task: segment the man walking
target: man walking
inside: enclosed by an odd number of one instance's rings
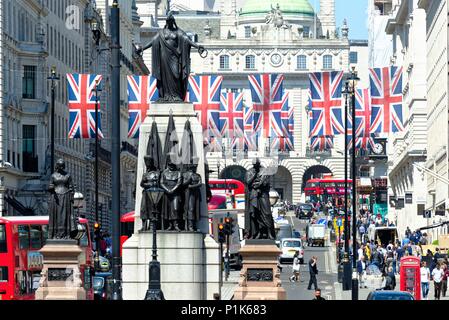
[[[317,257],[315,256],[313,256],[308,263],[309,269],[310,278],[308,286],[308,290],[311,290],[312,283],[314,285],[314,289],[317,290],[318,286],[317,285],[317,280],[316,275],[318,274],[317,263]]]
[[[434,283],[435,293],[434,291],[435,300],[440,300],[441,290],[443,274],[444,273],[441,267],[439,262],[436,266],[436,268],[432,271],[432,275],[434,282]]]
[[[364,278],[366,267],[365,258],[363,255],[359,261],[357,261],[357,270],[359,277],[359,282],[360,288],[367,287],[364,282]]]
[[[423,261],[421,264],[420,272],[421,276],[421,283],[422,295],[424,300],[428,300],[429,285],[430,277],[430,271],[428,267],[427,268],[427,263]]]

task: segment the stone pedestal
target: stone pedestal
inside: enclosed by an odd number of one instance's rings
[[[43,256],[43,267],[41,275],[40,285],[36,292],[35,296],[36,300],[86,300],[86,293],[82,283],[80,271],[80,257],[82,250],[77,244],[77,240],[47,240],[47,244],[39,251]]]
[[[148,275],[149,262],[152,258],[152,232],[140,232],[142,225],[140,217],[140,211],[142,196],[142,190],[140,182],[145,169],[144,158],[153,120],[157,122],[159,135],[163,147],[167,130],[170,113],[173,115],[180,148],[186,120],[190,120],[198,161],[198,172],[202,178],[200,219],[197,223],[198,232],[189,232],[157,231],[157,258],[161,266],[161,287],[166,300],[212,300],[214,293],[220,293],[220,253],[218,244],[208,236],[209,228],[205,181],[205,157],[203,145],[203,133],[192,104],[187,103],[167,104],[160,104],[154,103],[151,107],[144,122],[140,127],[136,197],[134,234],[123,244],[122,271],[122,278],[123,300],[143,300],[147,291],[149,282]]]
[[[166,300],[212,300],[214,293],[219,293],[220,259],[218,245],[213,239],[200,233],[188,232],[158,231],[157,236],[158,260],[161,266],[161,288]],[[152,231],[136,233],[124,243],[122,265],[123,275],[122,282],[123,300],[143,300],[148,289],[149,279],[148,269],[152,256]]]
[[[274,241],[256,241],[247,240],[245,245],[240,251],[243,261],[243,267],[240,274],[239,286],[234,293],[234,300],[286,300],[286,291],[281,286],[280,274],[277,267],[278,257],[281,252],[279,248],[274,243]]]

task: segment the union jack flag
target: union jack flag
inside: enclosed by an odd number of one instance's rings
[[[396,132],[404,130],[402,119],[402,102],[403,98],[402,93],[402,67],[390,66],[391,67],[377,68],[370,69],[370,87],[372,111],[371,120],[371,133],[385,133]]]
[[[219,137],[210,137],[208,138],[207,139],[208,143],[207,152],[222,152],[222,139]]]
[[[277,149],[282,152],[294,151],[293,139],[294,119],[294,110],[293,105],[289,105],[289,94],[287,91],[284,95],[282,102],[281,119],[282,123],[283,135],[280,137],[272,137],[272,150]]]
[[[89,74],[67,74],[68,86],[69,114],[69,138],[96,138],[95,131],[96,127],[95,114],[95,86],[100,84],[102,77],[101,75]],[[98,100],[98,134],[99,138],[104,138],[103,134],[101,131],[101,122],[100,103]]]
[[[233,150],[242,151],[245,149],[245,141],[244,137],[233,136],[231,143],[231,147]]]
[[[330,136],[344,133],[344,126],[342,118],[344,113],[342,105],[342,85],[343,71],[334,71],[330,72],[309,73],[310,83],[311,101],[313,116],[312,125],[310,131],[310,136]]]
[[[360,150],[361,149],[366,150],[370,150],[374,147],[375,143],[374,139],[374,135],[372,135],[368,136],[356,137],[356,150]],[[352,150],[353,145],[352,132],[351,130],[350,134],[349,132],[347,137],[348,145],[348,150]]]
[[[334,145],[333,136],[313,136],[315,137],[311,137],[311,149],[315,151],[322,151],[329,150],[334,147]]]
[[[357,89],[355,93],[355,137],[364,137],[370,135],[371,113],[371,103],[370,98],[369,89]]]
[[[254,131],[254,111],[252,106],[246,106],[245,104],[244,109],[244,147],[245,151],[257,151],[258,145],[258,136],[256,131]]]
[[[221,76],[207,75],[191,75],[189,79],[188,90],[185,101],[193,103],[195,112],[197,112],[198,118],[204,131],[207,131],[207,136],[221,137],[220,122],[220,96],[223,77]]]
[[[157,79],[151,76],[128,75],[128,111],[129,117],[128,138],[139,138],[140,127],[144,120],[151,105],[151,102],[156,101],[159,97],[157,86]]]
[[[282,137],[282,125],[280,115],[282,107],[283,91],[283,84],[284,76],[276,74],[261,74],[259,75],[249,75],[248,77],[250,85],[252,99],[254,112],[254,130],[258,133],[261,129],[264,137]]]
[[[233,138],[234,137],[243,137],[244,133],[244,127],[243,120],[244,116],[243,103],[243,93],[221,93],[220,118],[221,136]]]

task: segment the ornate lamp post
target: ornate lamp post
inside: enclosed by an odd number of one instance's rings
[[[51,132],[50,141],[51,145],[50,149],[51,157],[50,169],[52,174],[54,172],[55,162],[55,89],[56,85],[55,81],[60,79],[60,78],[56,76],[56,66],[52,66],[51,71],[51,76],[47,78],[47,80],[51,80],[51,118],[50,122]]]
[[[358,289],[357,266],[356,267],[357,260],[357,238],[356,215],[357,198],[356,185],[356,156],[355,139],[354,128],[353,131],[353,137],[352,160],[352,223],[353,245],[352,265],[353,269],[352,276],[352,300],[358,300]],[[352,118],[354,122],[356,116],[355,103],[355,95],[356,91],[357,83],[360,79],[358,78],[354,67],[353,67],[350,75],[347,80],[349,81],[351,96]]]
[[[147,292],[144,300],[165,300],[161,287],[160,266],[160,262],[157,261],[157,245],[156,238],[157,234],[156,231],[157,223],[158,219],[157,218],[158,212],[157,207],[164,193],[163,189],[156,187],[152,187],[146,191],[149,193],[152,207],[152,224],[153,238],[152,255],[152,259],[149,263],[149,284]]]

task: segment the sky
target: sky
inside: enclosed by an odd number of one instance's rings
[[[349,28],[349,38],[355,40],[368,40],[367,19],[367,10],[368,2],[365,0],[335,0],[336,4],[336,22],[338,29],[342,24],[346,17]],[[310,3],[315,9],[317,12],[319,9],[319,0],[309,0]]]

